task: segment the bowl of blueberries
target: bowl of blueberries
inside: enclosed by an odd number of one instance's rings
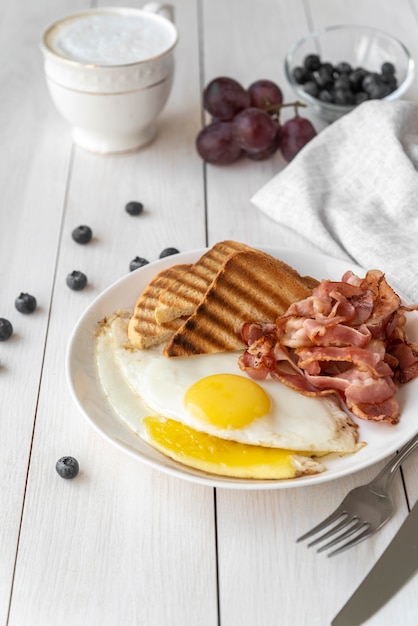
[[[309,34],[297,42],[288,52],[285,59],[285,74],[299,100],[310,107],[322,119],[328,122],[333,122],[366,100],[375,99],[394,100],[400,98],[407,90],[412,82],[414,74],[414,62],[406,46],[394,36],[370,27],[351,25],[338,25],[325,28]]]

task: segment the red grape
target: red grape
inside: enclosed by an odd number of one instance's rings
[[[251,100],[251,106],[262,109],[266,109],[270,106],[277,105],[281,105],[283,101],[283,97],[281,89],[273,82],[269,80],[263,79],[252,83],[248,89]]]
[[[282,128],[280,142],[281,151],[286,161],[290,162],[296,155],[316,134],[316,132],[312,124],[309,120],[296,115],[296,116],[286,121]]]
[[[281,131],[279,126],[277,126],[277,131],[275,136],[270,145],[264,150],[248,151],[245,152],[245,156],[246,156],[252,160],[259,161],[264,160],[269,158],[277,151],[280,146]]]
[[[265,111],[251,107],[240,112],[234,119],[232,124],[233,130],[233,135],[236,142],[241,148],[247,151],[256,151],[268,149],[275,137],[277,129],[277,124]]]
[[[206,162],[219,165],[232,163],[238,159],[242,153],[241,149],[236,143],[233,138],[231,122],[220,122],[218,121],[207,126],[200,131],[196,139],[196,145],[197,151],[201,158]]]
[[[214,117],[221,121],[227,121],[232,120],[237,113],[250,106],[250,94],[236,80],[226,77],[217,77],[208,84],[203,93],[203,104],[205,109]]]

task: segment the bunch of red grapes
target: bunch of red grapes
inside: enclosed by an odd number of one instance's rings
[[[283,104],[283,96],[280,87],[270,80],[260,80],[253,82],[247,90],[236,80],[226,77],[217,77],[209,83],[203,93],[203,104],[205,109],[212,117],[212,122],[201,130],[196,139],[197,152],[205,162],[220,165],[231,164],[243,156],[256,160],[263,160],[272,156],[279,148],[285,160],[289,162],[317,133],[309,120],[300,116],[298,112],[299,103]],[[280,110],[285,106],[293,106],[296,114],[282,125],[280,122]]]

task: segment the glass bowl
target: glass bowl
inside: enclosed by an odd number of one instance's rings
[[[391,101],[400,98],[407,90],[412,82],[414,74],[414,62],[406,46],[396,38],[391,35],[370,27],[351,25],[338,25],[325,28],[311,33],[300,40],[290,49],[285,58],[285,71],[287,79],[297,96],[298,100],[309,106],[320,118],[328,122],[332,122],[351,111],[357,104],[338,104],[323,101],[305,92],[303,84],[298,83],[293,75],[296,67],[303,67],[306,56],[310,54],[318,54],[322,63],[331,63],[334,67],[343,62],[348,63],[353,69],[361,67],[370,72],[381,73],[382,64],[387,62],[392,63],[395,68],[397,83],[396,89],[381,99]]]

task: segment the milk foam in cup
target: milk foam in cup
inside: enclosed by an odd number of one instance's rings
[[[44,67],[48,87],[54,103],[65,119],[72,124],[74,142],[89,151],[105,154],[132,151],[149,143],[156,135],[156,120],[167,102],[171,89],[174,71],[174,51],[178,38],[177,31],[172,21],[165,16],[172,16],[172,6],[152,3],[142,9],[114,8],[94,9],[70,15],[51,24],[44,32],[41,46],[44,57]]]

